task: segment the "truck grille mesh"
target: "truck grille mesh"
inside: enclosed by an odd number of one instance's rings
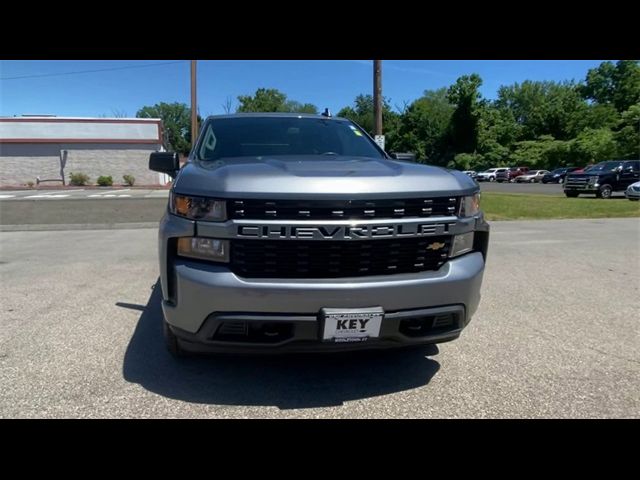
[[[332,278],[411,273],[438,269],[447,261],[451,240],[451,236],[431,236],[427,238],[388,239],[353,241],[255,240],[232,239],[231,244],[230,268],[236,275],[251,278]]]

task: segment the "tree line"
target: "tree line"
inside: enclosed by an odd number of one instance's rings
[[[500,87],[494,100],[484,99],[479,91],[483,81],[478,74],[463,75],[448,87],[425,91],[421,97],[399,108],[392,108],[388,99],[383,100],[383,122],[387,151],[414,152],[420,162],[463,170],[479,170],[491,167],[515,165],[543,169],[572,165],[583,165],[611,159],[632,159],[640,157],[640,61],[623,60],[614,63],[607,61],[588,71],[582,81],[529,81]],[[190,109],[184,104],[161,104],[138,110],[137,117],[162,117],[167,137],[168,148],[187,154],[190,142]],[[260,88],[252,95],[240,95],[236,112],[278,112],[319,113],[315,105],[292,100],[276,89]],[[352,104],[338,111],[337,116],[349,118],[372,134],[374,126],[372,95],[362,94],[357,96]]]

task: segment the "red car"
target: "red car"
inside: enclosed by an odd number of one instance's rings
[[[529,168],[527,167],[512,167],[510,168],[509,169],[508,178],[510,182],[514,182],[515,178],[521,175],[525,174],[529,172]]]

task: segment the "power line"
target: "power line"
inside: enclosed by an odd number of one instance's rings
[[[45,77],[69,75],[110,71],[150,67],[182,63],[186,61],[182,61],[162,62],[150,64],[134,65],[99,69],[76,71],[45,74],[26,75],[9,77],[0,77],[0,81],[18,79],[34,78]]]

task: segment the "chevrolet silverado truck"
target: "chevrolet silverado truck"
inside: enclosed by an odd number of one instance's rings
[[[386,154],[361,127],[348,120],[321,115],[279,114],[238,114],[207,117],[186,164],[180,169],[176,153],[164,152],[151,153],[149,168],[174,177],[167,208],[159,227],[159,254],[164,332],[167,347],[171,353],[322,351],[380,348],[445,342],[458,338],[478,307],[489,238],[489,227],[479,207],[479,186],[464,173],[402,160],[402,154]]]

